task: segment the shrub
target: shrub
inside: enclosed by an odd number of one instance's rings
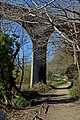
[[[12,91],[15,86],[16,89],[15,80],[15,79],[13,75],[14,65],[14,59],[15,59],[17,54],[19,50],[20,44],[17,42],[15,37],[13,37],[15,36],[11,37],[7,34],[2,34],[4,33],[0,34],[0,93],[3,97],[5,100],[6,104],[11,104],[11,100],[13,95],[12,92]]]
[[[18,98],[14,98],[13,101],[16,106],[24,106],[28,105],[28,102],[25,98],[21,97],[16,97]]]
[[[73,98],[77,98],[78,96],[78,90],[77,86],[73,86],[70,90],[70,93]]]
[[[80,88],[78,80],[75,80],[73,83],[73,87],[70,89],[70,93],[72,97],[76,98],[80,98]]]
[[[49,88],[49,86],[42,83],[37,83],[33,86],[32,90],[34,90],[40,93],[49,92],[50,92],[51,88],[50,86]]]

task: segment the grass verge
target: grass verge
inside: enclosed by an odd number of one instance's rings
[[[72,88],[69,89],[71,90],[69,90],[72,97],[75,98],[79,99],[80,97],[80,87],[78,83],[78,80],[74,81],[73,84]]]
[[[73,85],[73,86],[74,87],[70,88],[69,92],[70,90],[70,95],[74,98],[78,98],[78,90],[77,86]]]
[[[55,88],[58,87],[67,83],[67,81],[62,80],[57,82],[56,82],[53,84],[51,85]]]

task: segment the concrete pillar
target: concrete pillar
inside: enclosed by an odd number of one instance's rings
[[[32,56],[32,60],[31,75],[31,81],[30,86],[31,88],[34,83],[43,82],[45,85],[46,83],[46,54],[47,44],[47,40],[43,41],[40,39],[39,40],[35,39],[33,42],[33,47]]]
[[[80,69],[80,52],[77,52],[78,57],[77,55],[78,58],[78,62],[79,66]]]

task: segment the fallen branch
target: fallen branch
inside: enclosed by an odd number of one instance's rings
[[[34,120],[44,120],[38,116],[41,115],[42,111],[44,114],[47,114],[49,108],[49,104],[48,106],[47,103],[50,98],[50,95],[49,97],[45,99],[43,103],[40,105],[38,113],[31,119]],[[46,107],[46,108],[45,109],[45,107]]]
[[[41,105],[39,109],[39,116],[41,113],[43,109],[43,113],[46,114],[47,114],[49,107],[49,105],[47,103],[50,98],[50,95],[49,97],[45,99],[43,103]]]
[[[47,114],[49,107],[49,105],[48,105],[45,111],[45,114]]]
[[[35,115],[32,120],[44,120],[41,118],[37,116],[39,115]]]

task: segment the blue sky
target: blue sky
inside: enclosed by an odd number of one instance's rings
[[[21,58],[23,56],[21,55],[24,47],[25,52],[26,50],[25,54],[27,61],[30,62],[32,57],[32,43],[30,38],[27,32],[23,27],[22,29],[22,26],[17,23],[16,23],[12,21],[6,20],[2,22],[3,33],[4,32],[5,32],[9,34],[11,36],[13,34],[15,34],[20,37],[18,39],[17,38],[18,42],[22,43],[22,39],[24,43],[24,46],[23,44],[20,50],[20,54]],[[8,24],[9,23],[11,24]]]

